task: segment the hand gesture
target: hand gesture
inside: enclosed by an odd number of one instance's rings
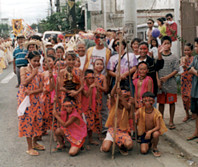
[[[165,47],[165,45],[163,43],[162,45],[158,47],[158,53],[160,53],[160,54],[164,51]]]
[[[38,72],[38,68],[34,68],[32,71],[32,75],[35,76]]]
[[[161,77],[160,79],[161,83],[165,83],[168,79],[166,76],[165,77]]]
[[[25,95],[29,95],[32,94],[31,90],[26,90],[25,93]]]
[[[146,134],[145,139],[148,140],[151,138],[151,134],[149,130],[147,133],[146,131]]]
[[[69,94],[69,96],[73,97],[77,95],[78,92],[74,90],[72,90],[68,92]]]

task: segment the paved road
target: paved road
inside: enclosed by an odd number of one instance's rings
[[[17,105],[16,97],[17,89],[15,88],[16,82],[16,76],[12,77],[12,65],[9,68],[5,70],[3,74],[0,75],[0,167],[65,167],[102,167],[104,166],[113,167],[119,166],[126,167],[185,167],[190,166],[190,161],[184,157],[180,155],[180,151],[169,143],[163,136],[160,139],[159,149],[162,153],[162,157],[158,158],[153,157],[152,153],[145,155],[141,155],[139,152],[139,145],[135,145],[132,151],[130,151],[128,156],[121,156],[117,149],[116,151],[115,160],[111,160],[111,153],[102,153],[99,151],[99,147],[91,146],[91,150],[87,151],[88,150],[81,151],[79,155],[75,157],[71,157],[67,154],[68,148],[65,152],[57,153],[52,153],[50,156],[49,149],[49,135],[43,137],[43,141],[40,143],[46,145],[46,151],[40,152],[40,156],[36,157],[29,156],[25,153],[27,146],[25,138],[20,138],[17,136],[18,128],[18,123],[16,111]],[[52,144],[55,146],[55,143]]]

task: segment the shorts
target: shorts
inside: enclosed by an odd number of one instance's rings
[[[109,132],[107,132],[106,136],[104,140],[104,141],[107,140],[112,141],[113,143],[113,138]]]
[[[140,141],[141,144],[145,143],[148,144],[146,143],[150,144],[152,139],[152,135],[151,133],[151,138],[149,139],[145,139],[146,133],[145,133],[141,136],[140,137],[141,143]]]
[[[191,96],[191,111],[193,114],[197,114],[198,116],[198,98],[192,98]]]
[[[161,93],[163,94],[158,94],[157,97],[157,102],[160,104],[172,104],[176,102],[177,102],[177,94],[165,93]]]

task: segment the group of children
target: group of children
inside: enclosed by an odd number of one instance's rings
[[[148,56],[148,44],[145,42],[138,43],[138,51],[135,55],[135,48],[134,51],[136,62],[135,70],[131,72],[133,80],[133,86],[131,87],[121,83],[121,77],[116,72],[115,83],[110,90],[109,78],[101,74],[105,67],[103,59],[98,58],[93,63],[93,69],[89,69],[79,70],[81,65],[76,53],[72,51],[65,52],[63,47],[59,46],[55,50],[51,48],[47,49],[43,62],[43,72],[39,71],[41,54],[37,51],[32,51],[27,54],[28,66],[21,68],[21,83],[18,94],[18,107],[22,104],[23,100],[28,96],[31,104],[27,106],[23,115],[19,117],[19,137],[26,137],[28,145],[27,153],[30,155],[40,155],[36,150],[45,150],[44,146],[38,143],[42,135],[46,135],[48,130],[54,131],[54,140],[58,143],[54,151],[64,150],[65,144],[64,137],[68,140],[71,145],[69,152],[70,155],[76,155],[80,150],[85,142],[86,137],[88,136],[88,143],[98,145],[99,143],[93,140],[93,133],[98,134],[99,140],[103,141],[100,150],[106,152],[110,150],[115,136],[115,141],[123,155],[127,155],[133,144],[131,136],[131,131],[135,132],[132,119],[137,124],[138,138],[141,145],[141,153],[146,154],[151,147],[153,154],[157,157],[161,155],[157,147],[160,135],[167,131],[163,118],[164,104],[170,104],[170,117],[169,128],[174,130],[175,126],[173,121],[175,109],[175,103],[177,99],[177,92],[175,77],[178,71],[179,65],[179,59],[171,53],[171,38],[167,36],[162,38],[162,44],[158,49],[158,57],[156,61]],[[107,105],[109,109],[109,115],[105,125],[108,129],[104,141],[102,135],[102,121],[101,110],[103,105]],[[107,104],[102,104],[103,94],[109,92],[110,95]],[[114,124],[116,105],[118,101],[117,114],[117,129],[114,129]],[[156,103],[156,98],[159,104],[159,111],[153,107]],[[132,40],[132,47],[135,42],[140,42],[137,40]],[[183,62],[188,62],[188,56]]]

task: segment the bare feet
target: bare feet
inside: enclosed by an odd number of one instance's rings
[[[32,149],[28,150],[27,149],[26,153],[32,156],[38,156],[39,154],[36,150]]]

